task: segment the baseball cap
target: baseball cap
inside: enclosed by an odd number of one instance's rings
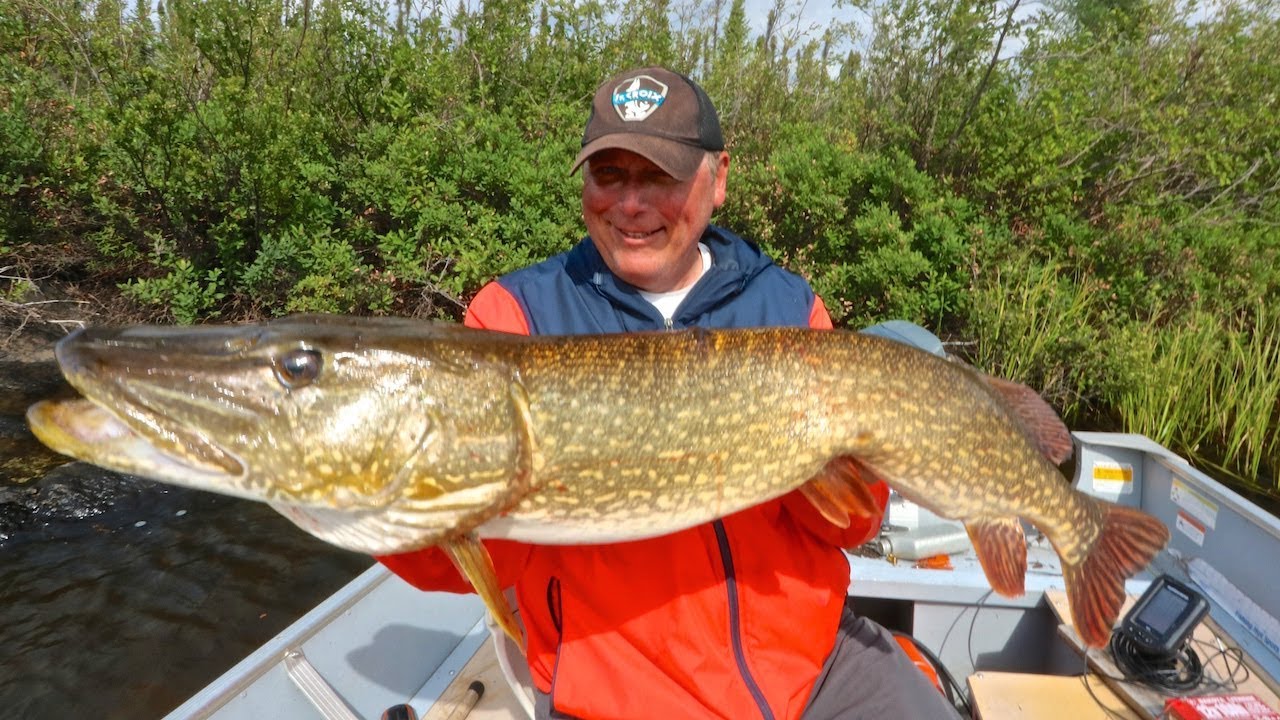
[[[608,149],[624,149],[643,156],[674,177],[683,180],[693,177],[708,151],[724,150],[724,143],[717,113],[710,99],[698,85],[687,77],[660,67],[648,67],[620,73],[602,84],[596,91],[581,146],[570,172],[576,171],[593,153]]]

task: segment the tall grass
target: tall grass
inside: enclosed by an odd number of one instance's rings
[[[1101,283],[1088,276],[1075,277],[1054,261],[1037,261],[1024,254],[995,266],[992,275],[975,282],[972,313],[969,319],[969,332],[975,339],[968,359],[986,372],[1035,387],[1068,420],[1080,418],[1090,403],[1084,386],[1089,380],[1089,363],[1081,362],[1099,347],[1101,332],[1093,321],[1104,312]]]
[[[1131,386],[1117,398],[1117,408],[1127,429],[1144,434],[1184,454],[1196,464],[1215,468],[1272,494],[1280,490],[1275,473],[1280,466],[1280,350],[1280,312],[1261,303],[1250,313],[1224,319],[1205,312],[1192,313],[1183,323],[1161,329],[1150,349],[1147,381]]]
[[[1140,319],[1116,313],[1107,284],[1088,275],[1066,273],[1055,261],[1038,260],[1029,255],[1003,260],[999,271],[975,281],[968,331],[975,339],[968,358],[984,371],[1035,386],[1071,426],[1092,425],[1147,435],[1198,465],[1263,492],[1280,494],[1280,311],[1262,302],[1245,312],[1224,316],[1197,309],[1177,314],[1154,312]]]
[[[1280,489],[1280,431],[1280,358],[1280,312],[1268,305],[1258,304],[1252,326],[1230,335],[1236,340],[1230,345],[1237,372],[1236,377],[1221,378],[1234,391],[1227,396],[1234,401],[1231,416],[1222,416],[1223,425],[1219,429],[1228,458],[1238,458],[1234,464],[1249,477],[1269,476],[1269,488]]]
[[[1188,455],[1197,452],[1212,434],[1211,425],[1215,407],[1222,404],[1217,379],[1222,359],[1226,353],[1226,339],[1217,324],[1204,313],[1195,313],[1184,323],[1151,330],[1137,347],[1137,358],[1142,363],[1133,380],[1118,392],[1117,411],[1126,430],[1146,435],[1155,441]]]

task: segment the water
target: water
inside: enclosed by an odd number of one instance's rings
[[[161,485],[75,463],[54,470],[37,483],[0,482],[0,561],[0,704],[4,717],[160,718],[371,564],[370,558],[342,551],[317,541],[262,504]]]
[[[37,327],[16,335],[0,316],[0,718],[78,718],[146,720],[163,716],[370,565],[370,558],[342,551],[313,538],[262,504],[158,484],[113,473],[52,454],[29,433],[22,415],[35,400],[74,395],[62,378],[50,350],[62,331]]]
[[[32,324],[20,333],[0,314],[0,718],[79,718],[145,720],[165,715],[370,565],[370,558],[330,547],[300,530],[263,504],[148,482],[74,462],[48,451],[30,433],[23,418],[26,408],[37,400],[75,395],[62,378],[51,351],[62,330]]]

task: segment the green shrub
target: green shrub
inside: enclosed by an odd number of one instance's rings
[[[967,203],[939,187],[936,181],[919,172],[903,153],[874,154],[831,142],[799,126],[778,131],[786,140],[764,161],[737,170],[738,176],[723,214],[725,223],[755,230],[746,232],[782,261],[808,277],[837,320],[857,325],[887,318],[909,319],[938,327],[952,324],[967,310],[967,263],[971,253],[970,238],[982,225]]]
[[[203,318],[216,317],[218,303],[226,296],[222,289],[221,269],[211,269],[201,274],[185,257],[173,261],[172,267],[168,274],[155,278],[140,278],[128,281],[122,287],[126,294],[142,303],[159,307],[162,313],[168,315],[179,324],[190,325]]]

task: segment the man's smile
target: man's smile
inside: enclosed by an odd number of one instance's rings
[[[663,230],[660,228],[649,230],[643,230],[625,229],[615,226],[615,229],[622,239],[630,243],[645,243],[659,234]]]

